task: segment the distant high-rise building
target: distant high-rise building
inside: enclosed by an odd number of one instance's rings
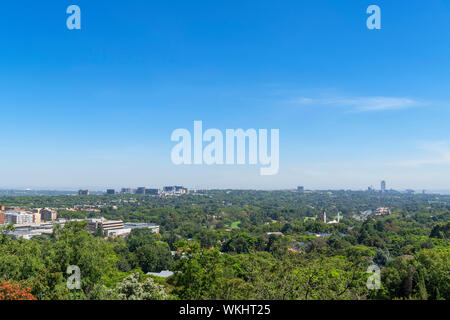
[[[85,189],[87,190],[79,190],[78,193],[80,195],[89,195],[90,194],[89,190]]]
[[[139,187],[138,189],[137,187],[136,194],[145,194],[146,187]]]
[[[304,187],[302,186],[298,186],[297,189],[297,191],[302,192],[304,192]]]
[[[106,193],[109,195],[114,195],[115,194],[115,190],[113,189],[107,189]]]
[[[121,191],[122,194],[133,194],[137,191],[135,189],[129,188],[122,188]]]
[[[166,193],[171,194],[175,194],[179,195],[182,194],[186,194],[188,193],[188,189],[182,186],[167,186],[163,187],[163,192]]]
[[[383,179],[383,181],[381,181],[381,192],[385,192],[386,190],[386,183]]]
[[[159,189],[150,189],[146,188],[145,193],[145,194],[150,195],[158,195],[159,193]]]
[[[174,186],[175,190],[175,193],[182,194],[186,194],[188,191],[188,189],[182,186]]]

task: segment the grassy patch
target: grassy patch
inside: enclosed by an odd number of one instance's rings
[[[240,225],[241,221],[233,221],[235,222],[231,223],[232,224],[227,226],[232,229],[236,229],[239,228],[239,223]]]

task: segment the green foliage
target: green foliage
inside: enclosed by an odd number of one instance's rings
[[[85,223],[71,222],[62,227],[56,226],[50,238],[43,236],[27,240],[11,240],[12,226],[0,226],[0,279],[13,281],[31,289],[31,293],[38,299],[122,299],[126,300],[169,299],[334,299],[450,299],[449,258],[450,196],[385,194],[339,191],[300,193],[285,191],[224,191],[214,190],[205,195],[188,195],[177,197],[158,197],[139,195],[85,196],[2,197],[0,203],[25,207],[56,207],[60,216],[67,218],[102,217],[133,222],[151,222],[161,225],[161,234],[153,234],[150,230],[136,229],[125,240],[120,238],[104,240],[104,234],[89,234]],[[373,263],[381,268],[382,289],[373,291],[366,288],[367,269]],[[66,283],[68,276],[67,267],[71,265],[78,265],[81,271],[81,290],[68,290]],[[380,206],[392,207],[392,215],[380,217],[371,216],[364,220],[353,219],[363,211],[375,209]],[[176,273],[168,279],[152,279],[144,274],[170,269]],[[324,210],[330,218],[341,212],[342,222],[337,224],[326,224],[321,221]],[[66,210],[74,205],[98,206],[101,212]]]
[[[138,272],[129,276],[119,283],[115,289],[111,289],[108,293],[108,298],[116,300],[166,300],[171,298],[164,287],[156,283],[150,278],[143,280],[141,275]]]
[[[157,243],[157,244],[150,245],[148,244],[138,248],[136,251],[136,255],[138,263],[140,267],[144,273],[153,272],[159,272],[163,270],[169,270],[172,264],[172,257],[169,246],[166,244],[161,244]]]
[[[449,222],[445,224],[440,224],[436,225],[432,230],[430,236],[430,238],[445,239],[449,239],[450,237],[450,222]]]
[[[253,236],[247,233],[243,232],[244,233],[239,233],[235,235],[224,244],[222,250],[225,252],[233,252],[238,254],[243,253],[247,253],[254,250],[259,251],[264,250],[266,245],[263,239]]]

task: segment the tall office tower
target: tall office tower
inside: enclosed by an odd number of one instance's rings
[[[304,192],[304,187],[302,186],[298,186],[297,189],[298,192]]]
[[[109,195],[114,195],[115,194],[115,190],[113,189],[107,189],[106,193]]]
[[[145,194],[146,187],[139,187],[138,189],[137,187],[136,194]]]
[[[386,183],[383,179],[383,181],[381,181],[381,192],[385,192],[386,190]]]
[[[146,188],[145,193],[145,194],[152,195],[158,195],[159,193],[159,189],[152,189]]]

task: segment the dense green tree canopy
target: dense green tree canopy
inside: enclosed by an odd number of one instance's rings
[[[126,238],[105,239],[104,235],[88,232],[85,222],[69,222],[63,227],[57,224],[51,237],[40,236],[29,240],[13,240],[10,236],[13,226],[0,226],[0,283],[16,283],[19,288],[30,288],[30,294],[37,299],[305,299],[450,299],[450,272],[449,268],[450,196],[334,191],[303,193],[284,191],[259,191],[217,190],[202,194],[191,194],[178,197],[161,197],[134,195],[50,196],[8,197],[0,198],[0,204],[25,208],[46,207],[56,208],[60,217],[81,219],[91,217],[102,217],[133,222],[150,222],[160,225],[160,234],[154,234],[150,230],[136,229]],[[378,291],[367,288],[368,268],[374,265],[381,269],[381,287]],[[81,274],[81,289],[68,289],[68,266],[78,266]],[[391,207],[392,215],[360,217],[362,212],[375,209],[381,206]],[[145,275],[170,269],[175,274],[167,279]],[[90,205],[101,212],[73,210],[73,205]],[[330,220],[340,214],[341,223],[327,224],[322,221],[324,211]]]

